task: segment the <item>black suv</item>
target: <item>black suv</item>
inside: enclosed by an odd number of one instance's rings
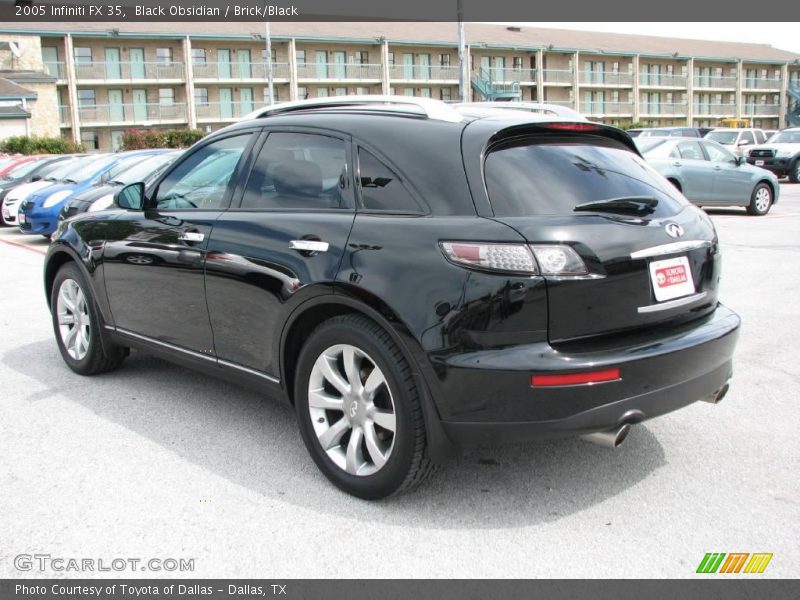
[[[717,301],[720,251],[712,222],[642,160],[629,136],[614,127],[522,112],[468,106],[455,108],[433,100],[385,97],[352,97],[278,105],[204,138],[147,187],[133,183],[116,194],[118,209],[81,215],[62,223],[47,256],[44,279],[58,346],[67,365],[79,374],[96,374],[118,367],[132,347],[255,387],[295,406],[301,434],[313,459],[330,481],[351,494],[372,500],[415,486],[445,458],[465,445],[575,434],[611,447],[621,442],[631,425],[701,400],[718,401],[727,389],[740,318]]]

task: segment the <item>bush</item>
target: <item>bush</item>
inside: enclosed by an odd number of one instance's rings
[[[183,129],[167,130],[154,130],[130,129],[123,132],[122,140],[122,150],[135,150],[157,148],[184,148],[190,146],[205,136],[205,132],[198,130]]]
[[[0,143],[0,152],[12,154],[23,154],[27,155],[40,154],[66,154],[84,152],[84,148],[80,145],[61,137],[12,136],[8,138]]]

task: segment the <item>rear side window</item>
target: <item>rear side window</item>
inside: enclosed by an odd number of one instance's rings
[[[677,147],[681,158],[693,160],[705,160],[705,156],[699,143],[694,141],[680,142]]]
[[[241,204],[241,208],[256,209],[327,209],[344,207],[343,194],[347,179],[347,149],[344,140],[319,134],[283,133],[270,133],[253,166]]]
[[[659,200],[653,217],[675,214],[687,204],[672,186],[640,157],[621,144],[609,139],[594,136],[542,137],[516,138],[492,149],[485,160],[484,173],[487,191],[496,216],[559,215],[572,214],[578,204],[618,198],[650,197]]]
[[[372,154],[362,148],[358,151],[359,165],[359,178],[362,202],[364,209],[369,210],[405,213],[417,213],[422,212],[418,204],[404,187],[397,175],[388,167]]]

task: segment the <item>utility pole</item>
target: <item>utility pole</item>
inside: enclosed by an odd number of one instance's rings
[[[266,70],[268,86],[268,105],[270,106],[274,104],[274,88],[273,75],[272,50],[270,28],[271,27],[268,18],[265,22],[266,54]]]
[[[468,102],[468,87],[469,83],[467,58],[466,57],[466,48],[464,27],[463,18],[462,0],[457,0],[458,37],[459,49],[459,78],[460,96],[461,102]]]

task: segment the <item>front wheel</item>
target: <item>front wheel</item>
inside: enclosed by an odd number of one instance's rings
[[[419,395],[410,367],[402,352],[387,333],[374,322],[362,316],[348,315],[327,320],[311,334],[299,356],[295,392],[295,403],[301,434],[311,456],[324,475],[339,488],[357,497],[373,500],[411,489],[424,480],[434,469],[427,452],[425,429]]]
[[[747,212],[751,215],[760,216],[767,214],[770,209],[773,199],[773,195],[772,188],[767,184],[762,182],[756,186],[752,193],[750,203],[747,208]]]
[[[100,318],[89,287],[80,269],[73,263],[66,263],[56,274],[51,294],[51,307],[52,319],[56,340],[63,359],[72,371],[84,375],[93,375],[109,371],[118,367],[126,356],[126,350],[118,346],[103,345],[99,328]]]

